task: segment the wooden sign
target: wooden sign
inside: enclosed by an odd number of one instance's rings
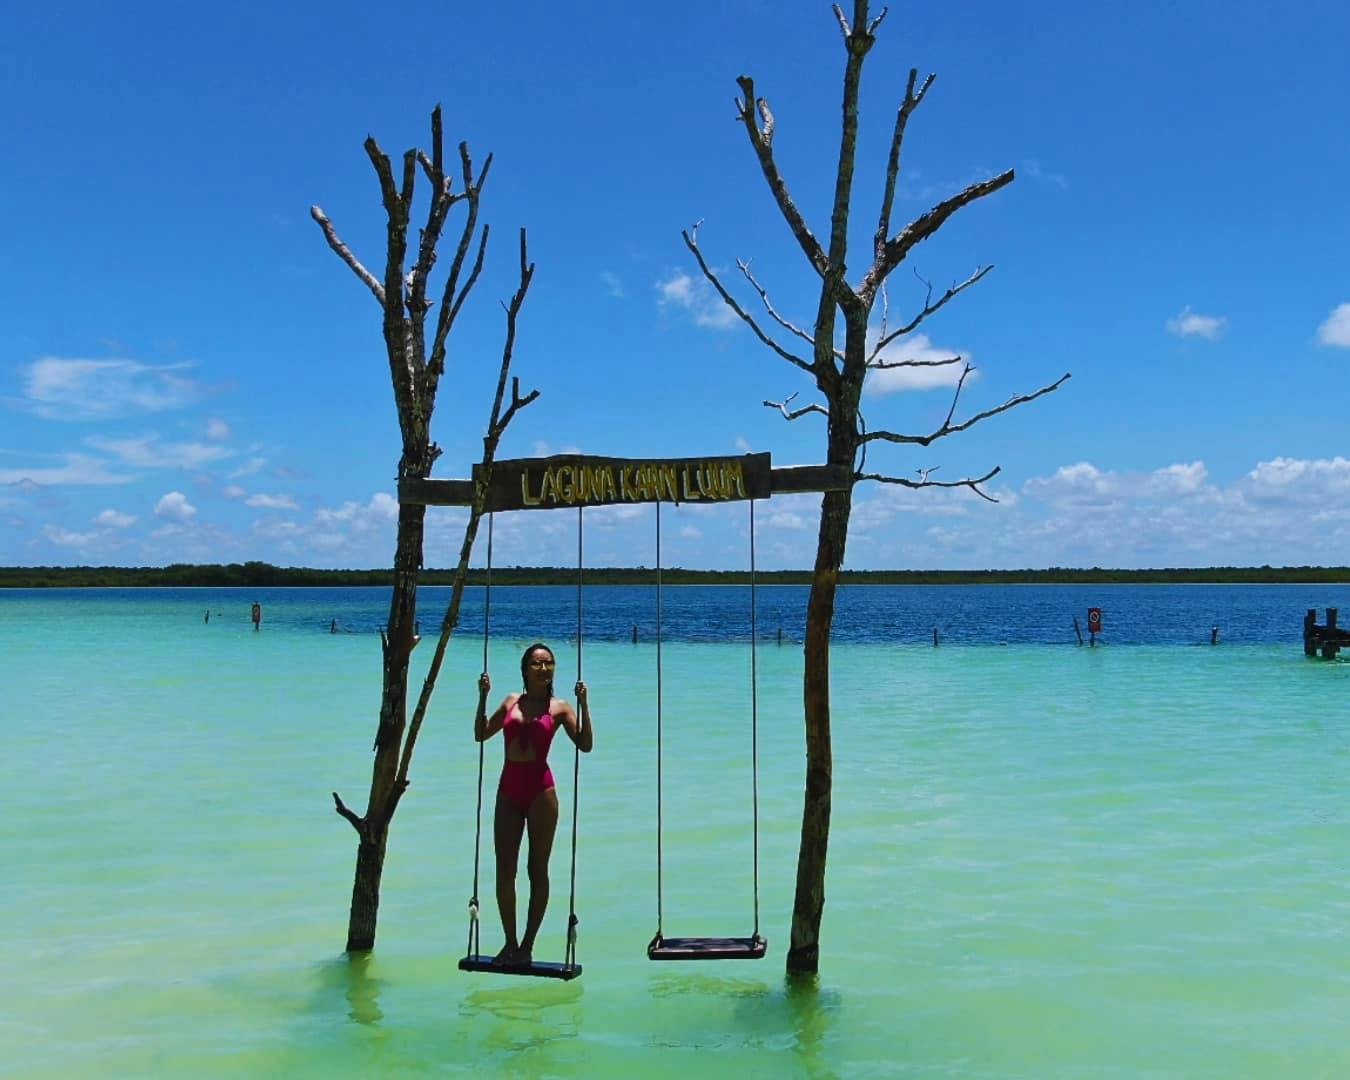
[[[545,458],[499,460],[493,463],[485,509],[492,511],[588,506],[654,502],[685,503],[715,503],[769,497],[772,489],[770,453],[762,453],[728,457],[628,459],[580,455],[561,455]],[[482,466],[474,466],[474,481],[481,480]]]

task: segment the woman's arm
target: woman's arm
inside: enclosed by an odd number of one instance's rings
[[[570,737],[581,752],[590,752],[593,747],[593,733],[591,717],[589,711],[587,689],[584,683],[579,680],[575,687],[578,709],[574,708],[564,700],[560,718]]]
[[[474,733],[476,741],[483,742],[490,738],[502,729],[508,709],[519,695],[513,694],[507,696],[489,718],[486,711],[487,696],[490,690],[490,678],[485,671],[479,678],[479,694],[474,723]]]

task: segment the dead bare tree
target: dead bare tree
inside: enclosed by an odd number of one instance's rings
[[[439,381],[444,371],[448,339],[457,317],[482,268],[488,241],[488,226],[477,227],[481,191],[492,162],[490,154],[476,176],[467,143],[458,145],[463,188],[457,192],[444,168],[441,109],[438,105],[431,115],[432,153],[410,148],[403,155],[400,181],[396,183],[391,161],[371,136],[363,144],[377,175],[387,222],[386,264],[382,281],[368,271],[339,237],[330,220],[317,205],[310,210],[331,248],[368,288],[381,307],[383,331],[402,440],[398,481],[426,479],[441,451],[429,435]],[[413,752],[449,638],[457,621],[468,563],[481,517],[486,487],[485,474],[471,509],[438,645],[410,724],[407,718],[408,672],[411,654],[419,639],[416,633],[417,584],[423,561],[425,506],[400,503],[388,624],[382,632],[383,686],[370,790],[365,814],[358,815],[333,791],[335,809],[359,835],[346,950],[369,950],[374,944],[389,825],[406,789]],[[497,385],[484,440],[483,474],[489,473],[500,437],[515,414],[538,396],[538,390],[521,397],[518,380],[512,380],[512,401],[502,410],[515,339],[517,318],[533,276],[524,229],[520,232],[520,284],[506,308],[506,332]],[[427,317],[436,304],[426,295],[441,235],[451,209],[462,202],[467,208],[427,346]],[[419,168],[430,183],[430,199],[411,270],[405,270],[416,177]],[[467,260],[477,232],[477,251],[471,266]]]
[[[843,564],[854,485],[863,479],[912,488],[964,488],[995,502],[981,487],[1000,472],[997,466],[978,477],[941,481],[928,478],[935,468],[917,471],[918,479],[865,470],[867,448],[874,443],[926,446],[1057,389],[1070,375],[956,422],[958,400],[972,367],[964,365],[944,421],[924,435],[865,428],[859,402],[868,374],[886,368],[961,364],[963,358],[888,360],[882,351],[984,277],[991,268],[982,267],[934,300],[930,286],[919,312],[896,329],[883,323],[875,343],[869,348],[868,333],[877,299],[886,313],[885,282],[917,244],[931,236],[958,210],[1004,187],[1015,178],[1012,169],[964,188],[895,232],[890,225],[907,122],[934,83],[934,74],[919,83],[917,70],[912,70],[894,122],[870,266],[855,285],[846,280],[847,235],[853,190],[861,70],[886,11],[870,19],[868,0],[854,0],[851,22],[837,4],[833,6],[845,47],[842,124],[828,239],[823,244],[812,231],[791,196],[774,156],[775,117],[749,76],[739,76],[738,115],[777,206],[821,285],[814,324],[809,333],[784,319],[744,262],[737,264],[777,329],[809,347],[795,352],[781,344],[725,287],[699,250],[696,226],[682,234],[704,276],[764,345],[812,378],[824,401],[790,409],[791,400],[763,402],[791,420],[822,414],[827,422],[827,464],[843,467],[850,479],[846,487],[823,494],[805,640],[804,703],[807,767],[796,885],[787,971],[795,975],[818,971],[820,926],[824,904],[832,782],[829,682],[830,637],[839,570]],[[843,321],[843,348],[836,345],[839,318]]]

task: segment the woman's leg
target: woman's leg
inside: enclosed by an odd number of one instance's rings
[[[497,956],[498,961],[509,962],[519,950],[516,931],[516,899],[515,886],[519,850],[527,817],[500,791],[497,796],[494,820],[494,837],[496,857],[496,894],[505,940],[504,947]]]
[[[549,788],[534,799],[527,816],[529,846],[527,867],[530,887],[530,893],[525,934],[520,942],[519,955],[522,960],[531,960],[533,944],[542,923],[549,899],[548,866],[559,815],[559,806],[556,789]]]

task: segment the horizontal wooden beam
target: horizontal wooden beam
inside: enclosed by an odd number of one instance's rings
[[[847,466],[810,465],[778,467],[771,470],[771,490],[773,494],[806,493],[848,489],[852,482],[851,470]]]
[[[841,466],[797,466],[772,468],[768,453],[718,458],[626,459],[571,455],[495,462],[486,494],[485,510],[536,509],[646,502],[693,503],[722,502],[766,498],[773,494],[806,493],[847,488],[852,481],[850,470]],[[399,501],[404,504],[434,506],[472,506],[476,481],[460,479],[406,479],[399,482]]]

